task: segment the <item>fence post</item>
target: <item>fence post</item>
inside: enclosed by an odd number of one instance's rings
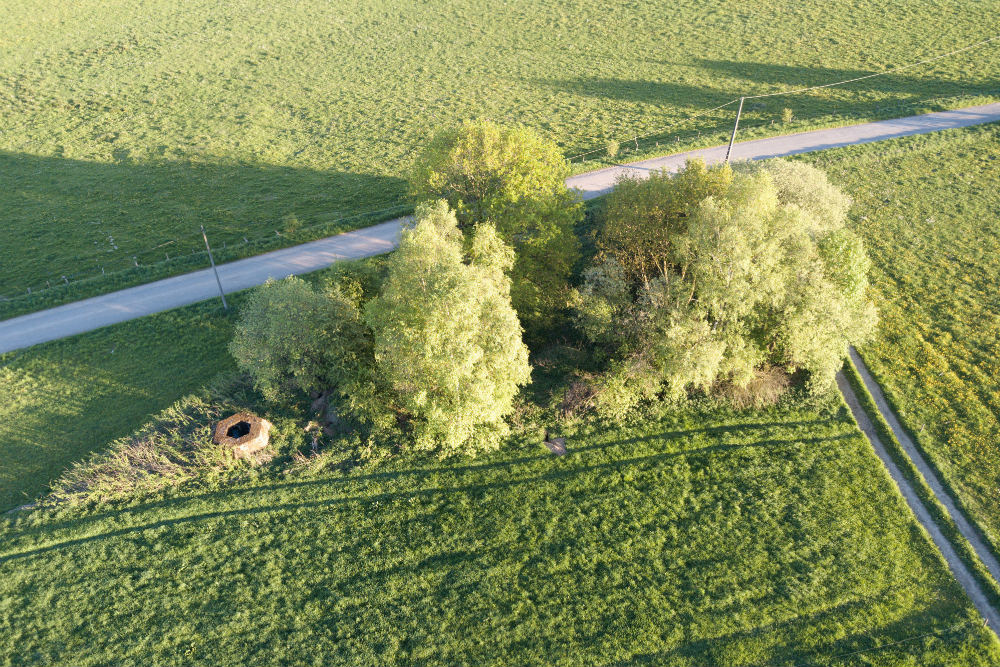
[[[209,256],[211,265],[216,279],[224,309],[228,311],[228,307],[224,293],[216,266],[214,262],[214,258],[207,238],[207,234],[203,225],[201,225],[201,230]]]
[[[745,97],[741,97],[735,122],[725,159],[725,163],[729,164],[731,152],[734,144],[743,105]]]

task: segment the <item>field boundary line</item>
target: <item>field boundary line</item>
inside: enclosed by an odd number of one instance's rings
[[[884,393],[855,347],[849,346],[849,356],[881,416],[889,426],[905,453],[935,496],[944,507],[960,532],[969,542],[996,582],[1000,585],[1000,562],[978,529],[966,516],[940,479],[936,471],[927,461],[913,440],[903,426]]]
[[[859,428],[866,437],[916,519],[924,529],[960,585],[993,632],[1000,638],[1000,612],[995,608],[969,568],[958,554],[954,545],[947,539],[942,530],[920,498],[917,492],[893,459],[881,439],[875,426],[843,371],[838,371],[836,378],[836,383]]]

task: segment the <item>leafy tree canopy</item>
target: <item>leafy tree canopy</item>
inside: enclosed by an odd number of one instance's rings
[[[330,390],[341,415],[357,422],[379,441],[397,440],[404,432],[418,448],[471,453],[494,446],[505,430],[504,417],[512,411],[515,395],[530,379],[530,367],[518,317],[511,304],[509,271],[515,255],[489,223],[478,224],[467,243],[445,200],[418,205],[415,224],[403,232],[399,249],[385,260],[385,276],[378,295],[361,305],[374,274],[346,273],[327,289],[318,290],[299,278],[267,282],[249,297],[229,348],[241,369],[250,374],[255,384],[269,400],[286,399],[296,391]]]
[[[418,448],[471,452],[495,445],[504,428],[503,418],[511,412],[515,394],[530,378],[527,349],[521,339],[521,327],[510,301],[510,280],[507,274],[515,258],[512,250],[500,238],[492,224],[477,225],[466,253],[456,217],[444,200],[419,205],[414,228],[404,231],[399,249],[389,258],[387,278],[380,295],[365,306],[364,318],[373,332],[377,375],[392,400],[391,407],[407,416]]]
[[[874,328],[877,314],[866,294],[869,263],[860,239],[843,226],[850,200],[830,184],[822,172],[805,164],[772,161],[765,163],[708,169],[700,162],[691,162],[675,177],[660,172],[645,181],[623,180],[609,197],[597,264],[586,271],[575,301],[575,319],[581,331],[606,358],[609,370],[603,378],[599,403],[607,414],[620,417],[640,400],[661,396],[676,399],[695,389],[708,392],[721,385],[745,387],[773,366],[809,372],[811,390],[819,392],[829,387],[849,344],[867,340]]]
[[[337,388],[343,390],[355,383],[368,361],[366,350],[367,337],[355,300],[350,298],[336,285],[325,291],[318,291],[302,279],[292,276],[280,281],[269,280],[250,295],[242,309],[229,349],[240,369],[251,376],[257,389],[269,400],[285,399],[295,391],[309,391],[319,388]]]
[[[583,208],[576,195],[567,189],[564,182],[570,168],[555,144],[522,127],[505,128],[487,121],[476,121],[439,133],[431,141],[415,164],[411,180],[414,194],[421,200],[445,199],[455,212],[460,228],[468,232],[484,222],[494,226],[501,239],[515,247],[516,255],[513,271],[512,299],[524,325],[534,330],[550,326],[565,308],[569,291],[568,279],[579,252],[579,243],[573,228],[582,219]]]

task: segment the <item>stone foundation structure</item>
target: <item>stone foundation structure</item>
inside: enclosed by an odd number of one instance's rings
[[[267,446],[272,425],[269,421],[247,412],[242,412],[233,415],[219,422],[214,433],[213,442],[230,449],[235,459],[248,458]]]

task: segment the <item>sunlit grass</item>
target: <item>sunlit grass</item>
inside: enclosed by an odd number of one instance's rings
[[[159,411],[188,392],[194,391],[221,371],[232,368],[233,363],[226,350],[231,324],[215,301],[141,319],[67,339],[0,356],[0,509],[31,501],[72,462],[104,446],[111,440],[128,434],[153,413]]]
[[[878,340],[860,351],[897,410],[903,422],[999,553],[1000,543],[1000,339],[1000,127],[993,125],[984,128],[948,131],[937,135],[842,149],[812,158],[855,197],[854,226],[864,237],[874,262],[873,283],[881,318]]]

